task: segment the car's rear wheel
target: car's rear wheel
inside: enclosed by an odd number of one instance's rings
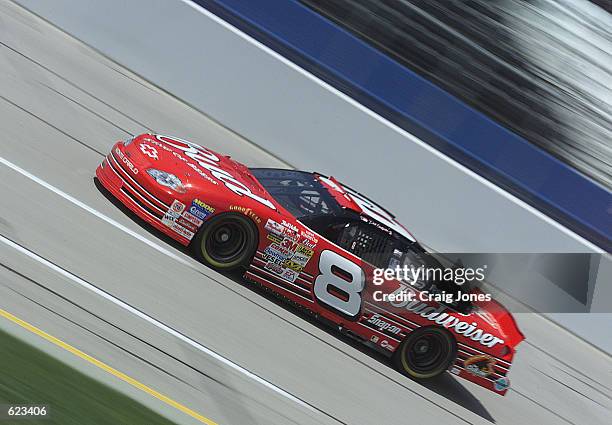
[[[441,374],[448,369],[455,359],[457,354],[457,349],[454,337],[445,329],[434,327],[423,327],[415,330],[409,334],[394,354],[393,361],[398,371],[408,376],[419,379],[425,379],[432,378]]]
[[[239,214],[225,213],[212,218],[202,227],[192,242],[192,247],[197,259],[215,269],[227,271],[234,270],[246,266],[252,258],[257,247],[258,239],[258,233],[255,224],[247,217]]]

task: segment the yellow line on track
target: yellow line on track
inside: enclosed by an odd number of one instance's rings
[[[75,355],[140,390],[154,397],[168,405],[178,410],[207,425],[218,425],[217,423],[179,403],[160,393],[125,374],[113,368],[106,364],[49,334],[34,326],[20,319],[4,310],[0,309],[0,315],[12,322]]]

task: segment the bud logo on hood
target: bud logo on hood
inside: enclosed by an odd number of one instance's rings
[[[273,203],[269,200],[261,197],[251,192],[249,188],[235,178],[227,171],[222,169],[216,165],[221,161],[215,154],[194,143],[178,138],[168,136],[156,135],[155,137],[160,141],[182,151],[187,156],[195,161],[203,168],[209,171],[212,176],[223,183],[229,189],[233,192],[241,196],[246,196],[276,211],[276,209]]]

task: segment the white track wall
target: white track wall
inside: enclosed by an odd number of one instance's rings
[[[177,0],[53,0],[15,0],[20,4],[206,114],[297,168],[318,171],[335,177],[367,194],[393,211],[415,236],[428,247],[441,252],[599,252],[599,249],[524,203],[431,148],[421,141],[378,116],[209,13],[187,1]],[[603,299],[612,300],[612,289],[607,287]],[[612,281],[607,274],[596,279]]]

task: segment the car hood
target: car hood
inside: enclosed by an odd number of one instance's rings
[[[161,135],[146,134],[136,137],[129,147],[135,154],[139,154],[146,163],[146,168],[154,168],[174,174],[179,177],[188,190],[220,191],[225,190],[227,196],[247,197],[275,210],[279,207],[273,199],[251,174],[246,166],[226,156],[200,146],[192,142],[174,137]]]

